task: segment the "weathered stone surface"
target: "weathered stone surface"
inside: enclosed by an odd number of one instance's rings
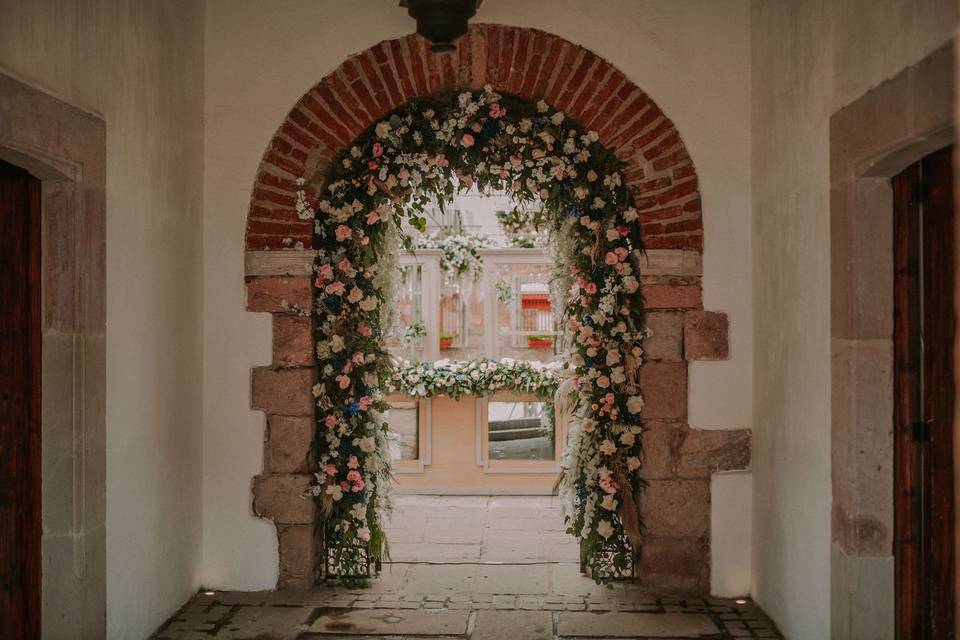
[[[275,415],[268,418],[267,438],[264,453],[264,470],[271,473],[305,473],[309,471],[309,457],[315,429],[314,419],[310,417],[279,416]]]
[[[551,580],[548,565],[483,565],[480,570],[477,581],[476,590],[481,593],[507,594],[514,595],[545,593],[549,591]]]
[[[666,537],[647,535],[641,548],[639,578],[642,585],[657,589],[660,593],[671,591],[686,594],[706,595],[709,590],[709,545],[706,540],[697,538]]]
[[[710,487],[709,480],[654,480],[649,482],[640,499],[640,511],[648,534],[652,536],[693,537],[705,536],[708,532],[710,519]]]
[[[384,635],[398,635],[463,636],[466,632],[466,628],[469,611],[441,611],[397,609],[358,610],[342,609],[325,609],[309,629],[311,633],[338,634],[346,636],[367,634]]]
[[[836,338],[865,339],[889,339],[893,333],[893,224],[875,224],[879,211],[890,210],[893,199],[891,181],[885,178],[851,180],[832,185],[830,190],[831,278],[831,337]],[[871,233],[863,233],[863,228],[872,228]]]
[[[304,493],[310,484],[312,477],[308,474],[272,474],[255,476],[253,480],[253,511],[259,517],[270,519],[279,524],[293,524],[312,525],[315,520],[315,506],[313,498],[304,497]]]
[[[283,301],[307,311],[311,308],[312,293],[310,277],[305,275],[297,277],[256,277],[248,279],[246,284],[247,290],[246,310],[254,312],[266,312],[281,313],[287,311],[284,307]]]
[[[274,314],[273,319],[273,362],[275,366],[306,366],[314,363],[314,351],[312,335],[312,322],[310,317],[296,315]]]
[[[644,401],[641,417],[645,419],[666,419],[681,420],[686,418],[687,412],[687,364],[683,362],[674,363],[646,362],[640,367],[640,383]]]
[[[279,568],[278,589],[304,589],[312,587],[315,582],[317,555],[317,550],[315,536],[315,527],[313,523],[296,525],[277,525],[279,545]]]
[[[641,477],[648,480],[671,478],[674,474],[675,454],[683,438],[683,423],[656,421],[647,421],[644,425],[642,440],[644,456],[642,466],[639,472]]]
[[[646,360],[679,361],[683,359],[682,351],[684,327],[684,317],[682,313],[676,312],[651,312],[646,315],[646,326],[653,333],[643,341],[644,356]]]
[[[553,640],[553,632],[552,615],[547,611],[505,611],[483,610],[478,611],[475,630],[471,636],[471,640],[504,640],[508,638],[515,638],[519,640]]]
[[[657,614],[653,613],[608,612],[601,615],[591,612],[562,612],[559,616],[558,636],[592,637],[613,638],[620,637],[667,638],[715,636],[720,630],[708,615],[702,614],[674,613]]]
[[[884,556],[892,554],[893,532],[893,497],[894,493],[892,467],[893,453],[893,346],[891,340],[832,340],[832,443],[831,455],[833,540],[849,555]]]
[[[687,360],[721,360],[729,358],[729,347],[728,343],[729,325],[726,313],[700,310],[684,313],[684,355]]]
[[[704,430],[695,429],[686,431],[679,448],[676,472],[679,477],[709,478],[711,474],[721,471],[739,470],[749,468],[751,460],[751,444],[752,438],[750,430]]]
[[[702,307],[702,293],[700,284],[644,284],[642,288],[646,309],[672,309],[697,308]]]
[[[252,638],[271,640],[285,638],[295,638],[304,627],[303,623],[309,616],[311,610],[305,607],[283,606],[243,606],[230,615],[226,624],[219,628],[215,637],[219,640],[248,640]]]
[[[263,276],[300,276],[311,273],[312,265],[317,253],[314,249],[289,249],[278,251],[246,251],[245,256],[245,273],[246,277]]]
[[[269,414],[296,416],[313,416],[314,399],[311,391],[314,383],[314,370],[310,368],[287,368],[277,369],[266,367],[252,369],[251,409],[264,411]]]

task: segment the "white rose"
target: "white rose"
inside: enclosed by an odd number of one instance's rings
[[[610,538],[613,534],[614,530],[612,526],[609,521],[603,520],[597,526],[597,533],[602,536],[605,540]]]
[[[619,351],[615,350],[611,350],[607,352],[606,358],[606,362],[608,366],[612,366],[617,364],[621,361],[621,357]]]
[[[634,456],[632,456],[627,458],[627,466],[630,471],[634,471],[640,468],[641,464],[640,459]]]
[[[338,484],[332,484],[327,487],[326,492],[329,495],[331,495],[334,501],[338,501],[343,498],[343,493]]]
[[[627,431],[622,433],[620,437],[620,442],[627,446],[632,446],[635,441],[635,436],[631,432]]]
[[[606,494],[601,502],[601,507],[609,511],[614,511],[617,507],[617,501],[614,494]]]
[[[364,437],[359,440],[359,446],[361,450],[366,453],[370,453],[374,451],[375,447],[375,440],[371,437]]]
[[[644,403],[642,397],[638,395],[629,397],[627,404],[627,408],[628,412],[632,414],[636,414],[640,413],[643,407]]]
[[[610,439],[605,439],[600,446],[600,451],[606,455],[611,455],[616,452],[616,446]]]

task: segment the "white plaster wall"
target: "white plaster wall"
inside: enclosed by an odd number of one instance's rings
[[[206,102],[204,226],[204,584],[211,587],[266,588],[275,585],[277,564],[274,528],[250,515],[250,480],[262,467],[263,416],[249,411],[249,368],[270,362],[269,317],[243,312],[242,254],[245,218],[256,170],[270,138],[298,97],[349,56],[383,40],[412,32],[415,24],[393,0],[293,0],[282,2],[208,0],[206,27]],[[619,67],[656,101],[677,126],[696,165],[701,182],[705,230],[705,301],[707,308],[727,311],[731,318],[731,361],[693,364],[690,413],[692,426],[706,428],[750,428],[752,404],[750,194],[749,5],[741,0],[656,1],[614,0],[586,3],[581,0],[551,0],[548,11],[541,0],[485,0],[475,20],[541,28],[589,48]],[[714,505],[741,512],[750,495],[723,489],[714,494]],[[714,568],[737,565],[738,575],[745,576],[742,549],[725,556],[725,546],[714,551]],[[748,540],[749,520],[725,521],[735,539]],[[743,594],[749,586],[742,576],[732,590]]]
[[[0,0],[0,69],[106,120],[107,139],[107,417],[107,621],[109,638],[145,638],[198,587],[201,546],[201,239],[199,231],[202,207],[202,4],[186,0],[155,2],[109,0]]]
[[[954,0],[807,0],[803,2],[754,1],[752,7],[752,45],[754,341],[754,420],[753,595],[791,640],[819,640],[830,636],[830,424],[830,252],[829,217],[829,115],[949,40],[957,20]]]

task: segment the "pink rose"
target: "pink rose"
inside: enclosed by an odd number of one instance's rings
[[[352,454],[348,460],[347,465],[349,469],[357,469],[359,466],[358,458]]]
[[[325,419],[324,423],[327,428],[333,428],[336,424],[336,417],[332,415],[328,415]]]
[[[596,284],[592,282],[590,282],[584,287],[587,293],[591,295],[596,294],[596,293],[598,289]]]
[[[360,242],[361,245],[365,246],[369,244],[369,238],[365,236],[363,237],[361,237]]]
[[[376,162],[372,160],[368,162],[368,169],[372,171],[376,170],[379,166],[377,162]]]
[[[461,143],[463,147],[472,147],[475,143],[474,136],[468,133],[464,133],[461,139]]]
[[[348,258],[343,258],[337,265],[340,270],[345,272],[351,270],[352,266]]]
[[[611,251],[606,254],[605,259],[605,263],[608,265],[614,265],[618,263],[619,259],[615,253]]]
[[[490,117],[497,119],[503,117],[506,113],[506,109],[501,107],[500,102],[494,102],[490,105],[489,112]]]
[[[336,377],[336,381],[337,381],[340,389],[343,390],[347,389],[350,385],[350,380],[349,376],[345,375],[340,375]]]
[[[364,482],[361,478],[353,484],[352,489],[353,492],[357,492],[361,491],[364,487]]]
[[[331,476],[332,476],[336,475],[337,471],[336,467],[334,464],[330,463],[325,466],[325,473]]]
[[[372,328],[364,322],[360,322],[357,327],[360,334],[365,337],[369,337],[372,336]]]
[[[380,220],[379,215],[377,211],[372,211],[366,215],[366,224],[371,225],[375,224]]]
[[[383,153],[383,148],[382,144],[378,142],[373,144],[372,151],[374,157],[380,157]]]
[[[346,477],[347,481],[353,483],[361,480],[361,474],[355,469],[353,469],[348,472]]]
[[[338,281],[330,284],[326,286],[324,290],[327,294],[334,295],[342,295],[345,290],[345,286],[343,282]]]
[[[341,224],[336,228],[335,232],[335,236],[338,242],[342,242],[346,239],[351,237],[352,233],[351,229],[347,225]]]
[[[344,481],[340,483],[340,485],[341,491],[346,492],[350,490],[350,486],[349,482],[345,481]]]
[[[370,396],[364,396],[359,399],[359,404],[362,410],[366,410],[372,405],[373,401]]]
[[[328,263],[321,265],[319,271],[319,275],[326,280],[331,280],[334,274],[332,266]]]

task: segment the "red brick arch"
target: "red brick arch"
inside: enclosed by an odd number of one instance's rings
[[[249,251],[311,244],[311,222],[298,219],[294,210],[296,178],[310,177],[370,125],[414,96],[427,96],[447,88],[492,86],[497,90],[536,100],[543,99],[599,132],[602,143],[614,148],[627,164],[626,176],[635,193],[648,249],[702,249],[703,237],[699,184],[694,165],[674,124],[643,91],[611,64],[581,46],[540,30],[493,24],[475,24],[459,42],[458,51],[452,55],[433,55],[418,35],[384,41],[345,61],[306,93],[292,109],[272,139],[259,167],[247,222],[246,247]]]

